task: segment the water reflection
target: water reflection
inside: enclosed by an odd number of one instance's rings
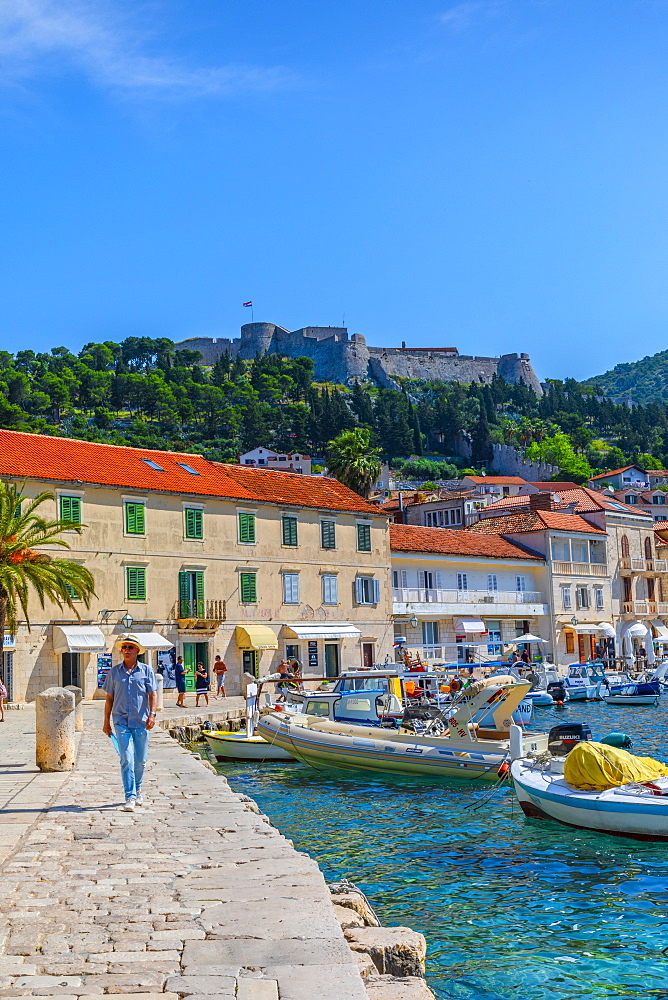
[[[423,932],[428,940],[428,982],[438,996],[461,1000],[585,1000],[592,998],[668,998],[668,906],[668,846],[638,843],[525,818],[508,786],[490,793],[490,783],[441,783],[409,777],[316,770],[297,764],[220,766],[236,790],[250,794],[296,847],[316,857],[328,880],[348,876],[365,890],[385,924],[405,924]],[[596,736],[613,730],[628,732],[634,740],[634,750],[668,760],[664,711],[658,707],[615,709],[600,702],[536,711],[536,728],[545,728],[562,721],[587,721]]]

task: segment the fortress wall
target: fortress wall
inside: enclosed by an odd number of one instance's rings
[[[234,357],[238,352],[241,341],[223,338],[192,338],[175,344],[175,348],[179,350],[186,350],[199,351],[203,356],[203,364],[208,365],[214,364],[216,360],[224,354],[226,349]]]
[[[532,482],[542,482],[549,481],[553,475],[559,472],[559,468],[542,462],[533,462],[525,459],[517,449],[507,445],[493,444],[493,467],[501,475],[518,476]]]
[[[388,375],[412,379],[466,382],[490,382],[498,367],[498,358],[450,357],[443,355],[413,355],[402,353],[379,352],[373,351],[375,358]]]

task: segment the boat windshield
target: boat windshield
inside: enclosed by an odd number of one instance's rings
[[[344,677],[340,678],[335,687],[335,691],[339,692],[356,691],[381,691],[385,692],[389,691],[389,682],[387,677],[378,677],[371,675],[362,677]]]

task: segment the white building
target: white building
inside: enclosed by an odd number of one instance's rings
[[[266,448],[258,447],[240,456],[239,464],[248,466],[287,471],[307,475],[311,475],[311,461],[310,456],[299,453],[284,453],[276,452]]]

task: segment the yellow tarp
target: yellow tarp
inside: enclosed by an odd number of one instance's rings
[[[652,758],[636,756],[622,749],[599,743],[588,741],[577,744],[566,758],[564,769],[565,780],[575,789],[590,791],[601,791],[631,782],[643,782],[650,781],[660,776],[668,776],[668,767]]]

